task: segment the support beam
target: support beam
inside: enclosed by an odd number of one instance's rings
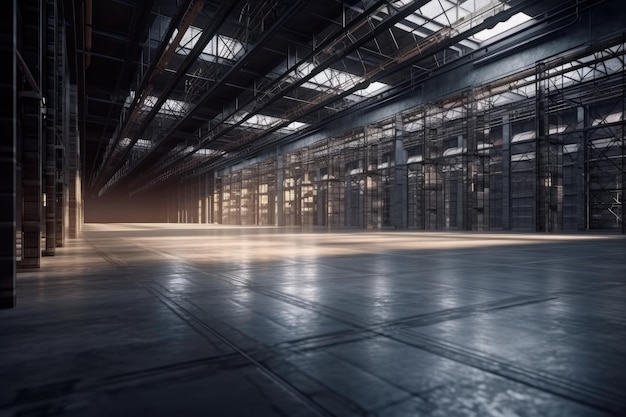
[[[379,34],[386,31],[396,23],[412,13],[428,1],[421,0],[405,6],[400,12],[394,14],[380,25],[357,41],[346,42],[349,46],[339,46],[345,38],[349,38],[351,34],[349,28],[361,25],[373,13],[377,10],[382,2],[376,2],[363,14],[362,18],[350,22],[343,30],[326,40],[300,61],[304,63],[318,60],[322,62],[306,75],[294,82],[284,83],[285,78],[293,75],[293,70],[286,71],[279,77],[263,92],[249,98],[247,102],[237,107],[237,112],[247,108],[248,115],[234,123],[223,123],[232,118],[234,114],[216,121],[215,127],[208,132],[195,146],[193,151],[176,157],[162,165],[153,168],[140,181],[144,181],[148,177],[163,171],[189,157],[196,151],[206,145],[215,141],[240,125],[254,114],[258,113],[274,102],[298,88],[344,57],[353,52]],[[197,103],[165,136],[157,146],[149,152],[154,152],[160,144],[164,142],[176,132],[184,122],[201,108],[204,103],[208,101],[215,91],[230,80],[233,74],[237,72],[247,64],[248,59],[261,50],[267,42],[282,26],[281,22],[285,22],[303,6],[303,2],[294,2],[290,7],[273,25],[269,30],[265,31],[250,50],[235,63],[218,83],[213,84]],[[286,121],[265,131],[266,135],[290,124]],[[356,86],[331,100],[338,100],[361,88]],[[305,116],[320,108],[324,107],[327,103],[321,105],[315,105],[306,113],[299,116]],[[291,116],[289,122],[296,120],[298,116]]]
[[[396,229],[404,229],[408,228],[407,208],[408,204],[407,194],[408,192],[408,171],[407,162],[408,154],[404,148],[403,137],[403,124],[401,114],[396,114],[394,149],[395,156],[394,161],[395,161],[394,178],[391,200],[391,225]]]
[[[276,226],[285,226],[284,211],[284,156],[281,150],[278,149],[276,159],[277,157],[276,180],[276,205],[277,209],[276,214]]]
[[[536,114],[535,118],[536,128],[536,188],[535,192],[536,204],[536,231],[557,231],[561,229],[562,206],[561,188],[562,184],[562,147],[557,143],[557,139],[552,138],[549,129],[549,82],[544,62],[537,65],[536,92]]]
[[[535,148],[536,152],[535,167],[536,174],[535,197],[535,213],[536,231],[549,231],[549,195],[548,191],[549,181],[549,167],[547,166],[549,162],[548,129],[548,107],[546,93],[546,83],[545,64],[541,63],[537,64],[536,87],[535,135]]]
[[[477,123],[477,99],[473,93],[473,90],[469,90],[465,96],[464,103],[466,110],[466,137],[460,140],[458,146],[466,149],[463,159],[463,177],[461,182],[463,186],[462,193],[460,193],[462,205],[461,209],[462,215],[462,223],[459,228],[465,230],[476,230],[478,217],[477,212],[476,189],[475,181],[478,168],[478,159],[477,144],[478,140]]]
[[[131,122],[136,116],[127,118],[119,127],[111,153],[105,155],[101,170],[91,185],[96,193],[122,165],[136,142],[155,117],[176,86],[195,62],[211,39],[216,35],[217,31],[237,2],[224,2],[215,16],[210,27],[205,29],[195,45],[193,50],[185,59],[178,69],[176,73],[162,90],[152,109],[143,119],[140,126],[132,126],[134,133],[131,137],[131,144],[123,151],[116,155],[112,154],[121,139],[125,137],[125,132],[131,128]],[[159,76],[165,69],[170,58],[178,44],[173,42],[170,46],[167,42],[162,42],[155,56],[157,57],[151,64],[142,80],[137,93],[131,104],[131,114],[136,114],[141,107],[141,103],[148,91],[152,90],[153,78]],[[190,0],[186,0],[175,17],[171,21],[164,39],[170,39],[176,30],[181,37],[193,22],[192,17],[200,13],[203,2],[194,3]]]
[[[61,23],[57,28],[60,37],[62,56],[61,62],[59,64],[59,73],[64,75],[59,80],[59,95],[58,100],[60,111],[57,115],[57,126],[59,126],[57,133],[57,138],[56,157],[58,174],[56,180],[57,202],[57,219],[56,224],[57,232],[57,247],[64,247],[68,236],[68,227],[69,219],[68,215],[69,195],[67,152],[70,125],[69,122],[70,104],[69,97],[69,87],[70,77],[67,65],[67,56],[65,53],[67,46],[64,27]]]
[[[0,124],[5,136],[0,147],[0,198],[0,308],[13,308],[16,304],[16,177],[17,165],[16,142],[16,90],[17,54],[15,36],[17,9],[16,0],[8,0],[8,4],[11,12],[4,11],[1,18],[0,33],[2,40],[0,44],[0,59],[5,63],[10,63],[0,75],[0,87],[1,95],[11,104],[2,106],[0,112]]]
[[[511,230],[510,214],[511,206],[510,180],[511,178],[511,152],[510,148],[511,136],[511,132],[510,119],[508,113],[502,116],[502,133],[503,137],[502,154],[502,230]]]
[[[576,167],[576,174],[574,177],[574,187],[579,193],[576,199],[575,207],[577,222],[577,230],[582,231],[587,229],[588,225],[586,219],[587,218],[586,195],[585,167],[586,153],[585,149],[587,141],[588,132],[584,129],[586,125],[586,115],[587,113],[585,107],[581,106],[577,108],[577,125],[576,127],[580,132],[577,138]]]
[[[21,132],[22,184],[22,227],[23,235],[22,258],[20,265],[23,268],[36,268],[40,267],[41,247],[42,189],[42,165],[41,161],[42,151],[42,131],[40,99],[35,95],[28,95],[23,92],[20,100]]]
[[[82,187],[81,182],[81,162],[79,145],[80,141],[78,126],[78,107],[77,86],[72,84],[69,88],[69,121],[68,138],[66,158],[67,158],[68,180],[68,238],[76,238],[80,237],[83,218],[82,213],[82,196],[81,191]]]
[[[54,256],[56,249],[56,218],[57,214],[56,183],[56,150],[57,112],[58,94],[57,87],[58,77],[56,17],[56,2],[47,0],[43,6],[45,27],[41,29],[44,34],[45,54],[45,62],[44,93],[46,98],[45,119],[45,129],[43,133],[45,144],[45,149],[43,153],[45,163],[44,176],[45,197],[44,201],[45,209],[45,243],[44,256]]]

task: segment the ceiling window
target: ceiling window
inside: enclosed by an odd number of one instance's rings
[[[500,22],[493,27],[489,29],[485,29],[473,35],[474,38],[481,42],[483,42],[503,33],[520,25],[532,19],[531,17],[521,12],[511,16],[507,21]]]
[[[171,99],[166,99],[165,101],[159,110],[158,113],[162,115],[181,116],[185,114],[189,109],[189,104],[183,101]],[[154,96],[148,95],[143,102],[142,110],[147,111],[152,110],[159,99]],[[126,98],[124,107],[129,108],[135,96],[135,91],[131,91],[128,97]]]
[[[266,129],[283,123],[287,120],[272,116],[260,114],[255,114],[249,117],[247,116],[250,113],[242,112],[235,115],[233,115],[227,123],[235,124],[244,119],[246,119],[241,124],[241,126],[265,130]],[[305,123],[295,121],[282,128],[289,131],[294,131],[309,125]]]
[[[302,87],[329,93],[336,92],[340,93],[348,90],[356,86],[365,80],[363,77],[331,68],[326,68],[304,83]],[[316,68],[313,63],[308,62],[299,65],[293,72],[291,79],[294,82],[309,75]],[[372,82],[369,86],[354,93],[362,97],[368,97],[373,95],[388,85],[380,82]]]
[[[203,50],[199,57],[207,61],[215,61],[215,57],[231,60],[235,60],[243,49],[244,44],[233,38],[220,34],[214,36]],[[202,29],[192,26],[190,26],[181,39],[179,45],[175,51],[182,55],[188,55],[196,45],[202,34]],[[177,32],[174,32],[171,41],[176,37]]]

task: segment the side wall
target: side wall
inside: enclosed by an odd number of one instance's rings
[[[337,120],[329,120],[323,130],[307,136],[299,136],[265,154],[208,174],[186,179],[169,199],[169,221],[238,224],[369,228],[556,231],[603,230],[625,231],[622,207],[625,173],[624,109],[626,100],[624,24],[609,15],[624,13],[613,0],[540,35],[525,40],[512,38],[492,51],[479,51],[437,71],[431,78],[397,96],[359,108]]]

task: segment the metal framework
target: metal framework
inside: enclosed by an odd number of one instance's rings
[[[253,86],[226,105],[218,114],[208,115],[208,122],[197,130],[197,138],[187,142],[187,146],[177,146],[155,161],[156,152],[192,118],[204,112],[203,105],[260,51],[265,42],[280,31],[280,26],[297,14],[303,6],[302,2],[295,2],[255,39],[249,35],[265,25],[267,2],[256,3],[257,10],[250,10],[250,3],[244,3],[240,11],[240,24],[236,30],[221,29],[222,34],[210,37],[198,29],[189,35],[175,38],[171,46],[179,42],[176,51],[195,56],[196,61],[191,65],[180,67],[173,78],[186,93],[177,101],[165,98],[171,90],[166,88],[150,111],[165,113],[172,118],[168,128],[162,129],[143,123],[128,143],[120,142],[128,155],[139,134],[149,136],[151,145],[142,150],[139,157],[128,157],[119,169],[96,175],[98,188],[105,177],[110,179],[98,189],[101,195],[152,159],[152,164],[131,183],[131,194],[145,191],[171,179],[190,173],[197,175],[215,170],[227,162],[224,158],[234,159],[244,157],[276,144],[294,131],[307,126],[308,122],[323,120],[368,98],[373,92],[387,87],[381,80],[408,68],[410,82],[414,81],[416,67],[424,74],[439,66],[473,51],[480,45],[472,36],[482,33],[495,15],[503,21],[523,9],[524,2],[511,7],[500,1],[474,1],[461,3],[452,1],[424,2],[374,1],[364,10],[353,8],[342,16],[342,24],[328,29],[321,40],[313,39],[307,48],[295,48],[280,65],[254,82]],[[206,48],[208,44],[213,51],[223,51],[209,58]],[[210,29],[216,34],[219,23]],[[108,158],[104,158],[103,167],[108,167]]]
[[[394,226],[394,188],[399,184],[406,196],[399,211],[406,216],[408,227],[420,229],[495,230],[531,230],[546,231],[604,229],[624,230],[622,209],[625,161],[624,143],[625,67],[623,41],[618,40],[553,61],[540,62],[535,68],[494,81],[486,86],[473,88],[441,101],[406,111],[401,116],[348,132],[338,137],[331,137],[237,171],[221,173],[216,179],[222,184],[221,203],[216,221],[231,224],[276,224],[330,227],[384,228]],[[274,204],[274,217],[261,214],[271,212]]]

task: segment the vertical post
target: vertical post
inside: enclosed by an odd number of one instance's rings
[[[576,209],[577,229],[581,231],[587,229],[586,214],[586,192],[585,190],[587,186],[585,179],[585,170],[586,138],[587,134],[584,129],[586,125],[586,112],[584,106],[577,107],[577,125],[576,130],[582,132],[577,135],[577,142],[576,163],[575,176],[573,180],[574,189],[579,193],[576,198]]]
[[[550,132],[549,125],[550,97],[549,92],[549,77],[544,63],[539,63],[537,70],[536,118],[535,116],[536,127],[536,231],[556,231],[562,229],[562,143],[559,138],[558,133],[554,135]]]
[[[511,157],[510,144],[511,140],[509,115],[505,114],[502,118],[502,169],[502,230],[511,230],[510,214],[511,204],[510,182],[511,174]]]
[[[201,175],[195,178],[197,182],[195,199],[196,209],[196,223],[201,224],[203,223],[203,200],[204,202],[203,195],[203,189],[202,184],[203,176]]]
[[[425,130],[424,151],[424,168],[425,166],[424,180],[425,222],[425,229],[437,229],[439,226],[437,212],[443,213],[442,208],[438,206],[438,195],[440,188],[441,178],[438,177],[436,161],[438,157],[438,132],[436,123],[434,117],[426,117],[424,126]],[[430,123],[427,126],[426,122]],[[434,107],[431,111],[434,111]]]
[[[280,147],[277,151],[276,193],[277,200],[276,203],[277,210],[276,211],[276,226],[285,226],[284,211],[284,156]]]
[[[353,218],[359,215],[355,216],[351,207],[352,201],[352,182],[350,173],[350,169],[346,169],[344,180],[346,185],[345,190],[346,188],[344,200],[345,224],[347,227],[355,226]]]
[[[44,136],[46,141],[45,162],[45,198],[44,202],[45,208],[45,248],[43,252],[45,256],[54,256],[56,247],[56,180],[55,176],[56,170],[56,155],[54,143],[54,126],[51,130],[48,125]]]
[[[626,210],[624,210],[626,195],[626,139],[623,134],[626,130],[626,118],[623,116],[621,129],[622,133],[621,142],[621,204],[621,211],[622,233],[626,233]],[[622,66],[622,115],[626,114],[626,72]],[[626,41],[626,35],[622,35],[622,42]]]
[[[176,186],[175,186],[174,190],[176,194],[176,207],[177,217],[176,222],[178,223],[182,223],[181,206],[181,198],[180,193],[181,195],[180,186],[178,185]]]
[[[461,178],[456,183],[456,193],[457,197],[456,204],[456,224],[458,230],[472,230],[473,226],[473,222],[471,220],[471,191],[471,169],[467,170],[464,170]]]
[[[427,134],[428,130],[426,126],[426,110],[423,108],[422,115],[422,140],[421,145],[422,162],[418,166],[420,171],[417,180],[418,186],[417,193],[419,193],[419,208],[415,210],[421,210],[421,215],[418,226],[422,230],[426,230],[427,224],[428,224],[426,218],[428,214],[428,209],[426,201],[427,196],[426,191],[426,181],[427,169],[429,158],[429,153],[428,142],[429,138]]]
[[[179,214],[180,220],[179,218],[179,223],[186,223],[187,217],[186,219],[187,214],[186,209],[186,191],[183,183],[179,181],[177,186],[178,190],[179,198],[178,208]]]
[[[18,97],[18,143],[21,148],[21,184],[22,246],[22,258],[19,267],[28,268],[38,268],[40,264],[41,251],[42,207],[42,101],[41,90],[43,70],[43,33],[44,27],[43,16],[44,4],[42,0],[38,4],[37,17],[38,33],[30,37],[24,37],[21,44],[23,58],[26,65],[25,71],[31,71],[37,88],[26,91],[20,91]]]
[[[466,137],[458,145],[461,149],[465,148],[464,156],[463,173],[462,183],[463,187],[462,192],[458,194],[462,196],[462,206],[459,211],[462,213],[462,228],[465,230],[477,230],[485,226],[479,223],[477,198],[478,190],[482,191],[482,183],[479,185],[479,179],[482,175],[478,151],[478,146],[479,138],[482,139],[482,126],[479,126],[478,115],[478,102],[472,90],[464,97],[467,121]]]
[[[67,151],[68,187],[68,237],[74,239],[80,236],[82,221],[82,200],[81,191],[80,160],[79,143],[77,89],[76,85],[71,85],[69,89],[69,100],[68,104],[69,108],[69,119]]]
[[[69,101],[69,84],[70,76],[67,67],[67,59],[66,52],[67,48],[63,21],[58,18],[56,26],[56,31],[58,38],[59,62],[57,66],[58,75],[57,80],[58,95],[57,96],[58,109],[57,116],[57,137],[58,138],[56,159],[57,163],[56,192],[57,190],[56,233],[56,239],[57,247],[64,247],[67,238],[68,220],[68,176],[67,159],[66,155],[69,133],[69,109],[68,105]],[[57,5],[56,13],[60,12]]]
[[[40,98],[35,93],[22,93],[21,102],[21,112],[22,176],[22,219],[23,241],[22,260],[20,266],[24,268],[36,268],[40,267],[41,247],[42,188],[41,139],[42,134]]]
[[[550,231],[550,189],[552,180],[550,177],[550,150],[548,132],[548,111],[547,94],[545,86],[546,81],[545,64],[540,62],[537,67],[536,82],[536,100],[535,123],[536,142],[535,143],[536,154],[535,165],[536,180],[535,189],[535,201],[536,231]]]
[[[56,197],[56,130],[57,108],[56,104],[57,98],[56,84],[57,78],[56,45],[56,26],[55,3],[46,0],[42,8],[45,27],[41,29],[44,36],[44,42],[45,76],[41,76],[45,83],[45,91],[41,91],[46,96],[44,119],[45,130],[42,131],[45,144],[45,151],[41,152],[44,159],[45,198],[44,202],[45,210],[45,248],[43,254],[47,256],[55,256],[56,244],[56,210],[57,206]]]
[[[219,224],[223,224],[223,215],[222,192],[222,184],[217,172],[215,171],[213,174],[213,194],[214,198],[213,205],[214,203],[213,216],[213,222]]]
[[[408,220],[407,216],[408,208],[407,200],[408,188],[408,175],[407,164],[408,154],[404,147],[404,131],[402,118],[402,114],[397,114],[395,122],[394,159],[395,163],[394,176],[394,181],[392,190],[391,207],[391,225],[396,229],[408,229]]]
[[[199,176],[199,204],[200,208],[199,223],[209,224],[209,219],[208,215],[209,211],[208,205],[210,200],[208,196],[208,174],[205,173]]]
[[[321,226],[325,225],[324,222],[324,212],[325,208],[324,199],[324,194],[322,184],[322,178],[321,169],[318,167],[315,171],[314,186],[316,190],[315,193],[317,197],[314,204],[316,205],[316,214],[315,225]]]
[[[16,26],[17,7],[16,0],[11,0],[7,2],[10,6],[11,12],[2,14],[0,29],[3,41],[0,45],[0,56],[3,62],[12,64],[1,73],[0,89],[3,98],[11,100],[11,105],[0,106],[0,123],[5,136],[0,146],[0,175],[2,179],[0,183],[0,308],[15,308],[16,300],[16,177],[17,168],[16,147]]]

